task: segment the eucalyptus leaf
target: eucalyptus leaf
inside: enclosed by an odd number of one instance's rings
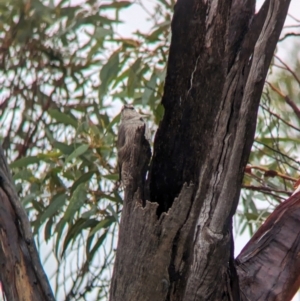
[[[86,152],[89,148],[89,145],[85,144],[80,145],[78,148],[77,148],[66,158],[65,163],[66,164],[74,159],[75,159]]]

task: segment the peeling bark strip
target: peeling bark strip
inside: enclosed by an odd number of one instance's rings
[[[299,255],[300,251],[300,192],[294,195],[278,206],[247,244],[236,259],[241,288],[242,300],[249,300],[253,301],[264,300],[283,300],[281,301],[291,300],[299,288],[300,284],[300,259]]]
[[[31,230],[28,218],[19,200],[13,185],[13,181],[1,146],[0,147],[0,262],[1,266],[0,271],[0,277],[7,300],[12,301],[51,301],[55,300],[47,278],[43,270],[35,244]]]
[[[166,301],[265,300],[251,298],[256,282],[262,279],[249,279],[237,268],[242,281],[239,283],[233,255],[232,218],[237,206],[244,171],[250,152],[254,136],[258,106],[270,62],[286,16],[290,0],[266,0],[259,13],[254,15],[255,0],[215,1],[177,0],[172,25],[172,38],[168,63],[166,80],[162,102],[165,109],[165,114],[156,135],[150,175],[150,200],[157,203],[148,203],[144,209],[138,204],[137,189],[126,190],[119,236],[119,242],[111,290],[111,301],[144,300]],[[267,300],[287,300],[270,294],[270,287],[266,287]],[[289,281],[279,285],[278,290],[284,291],[286,286],[290,289],[296,283]],[[262,264],[252,251],[251,262],[247,268],[251,271],[251,264]],[[252,281],[251,290],[245,289],[248,281]],[[177,220],[170,226],[166,225],[177,216]],[[158,204],[158,217],[154,214]],[[193,182],[192,186],[183,185]]]

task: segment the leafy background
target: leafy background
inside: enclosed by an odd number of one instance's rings
[[[12,170],[20,198],[28,213],[43,262],[58,300],[107,300],[118,230],[118,223],[122,206],[122,190],[117,181],[115,141],[120,108],[123,103],[133,103],[137,109],[149,114],[149,122],[153,135],[163,115],[163,109],[160,103],[163,89],[170,38],[170,23],[175,0],[141,1],[102,1],[0,0],[0,132],[0,137]],[[287,27],[284,31],[272,64],[261,102],[255,141],[244,180],[240,203],[235,221],[237,234],[253,233],[275,206],[291,194],[298,176],[300,118],[299,103],[300,68],[297,39],[300,21],[290,16],[288,21],[296,27]],[[121,20],[138,17],[134,14],[141,11],[145,14],[148,30],[135,29],[132,33],[124,35],[121,30],[127,25]]]

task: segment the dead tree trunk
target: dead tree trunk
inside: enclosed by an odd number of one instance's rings
[[[273,243],[267,250],[257,243],[257,237],[251,240],[236,263],[233,257],[232,218],[237,206],[244,171],[253,141],[258,107],[265,79],[289,6],[290,0],[267,0],[258,13],[254,14],[255,0],[211,1],[177,0],[172,25],[172,35],[163,100],[165,113],[156,135],[149,178],[150,184],[150,200],[145,207],[141,207],[133,176],[125,191],[124,208],[120,225],[119,240],[110,295],[110,301],[145,300],[165,301],[216,300],[288,300],[298,287],[299,279],[295,276],[295,269],[300,267],[298,261],[293,265],[294,256],[285,257],[285,265],[270,259],[262,263],[261,258],[280,248],[275,242],[280,238],[278,228],[268,223],[261,236],[273,235]],[[276,285],[276,293],[271,293],[277,276],[266,277],[270,265],[277,266],[273,270],[283,278]],[[136,167],[143,153],[131,157],[131,173],[137,174]],[[298,250],[298,232],[286,245],[285,253],[291,245]],[[263,264],[265,268],[258,273],[259,265]],[[137,133],[137,146],[141,140]],[[263,285],[270,280],[273,285]],[[253,278],[246,272],[251,270]]]
[[[1,147],[0,148],[0,243],[0,280],[2,284],[6,298],[10,301],[55,301],[50,285],[41,265],[39,257],[31,230],[28,218],[19,200],[15,190],[8,166]]]

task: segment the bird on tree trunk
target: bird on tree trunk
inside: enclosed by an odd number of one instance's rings
[[[144,128],[144,138],[146,139],[146,143],[150,146],[148,140],[150,139],[148,129],[146,124],[142,117],[144,117],[147,115],[142,115],[137,112],[132,105],[124,105],[121,112],[121,120],[118,131],[117,145],[118,155],[118,163],[119,179],[123,184],[126,187],[130,179],[131,174],[130,167],[130,162],[131,156],[135,146],[135,137],[138,129]]]

